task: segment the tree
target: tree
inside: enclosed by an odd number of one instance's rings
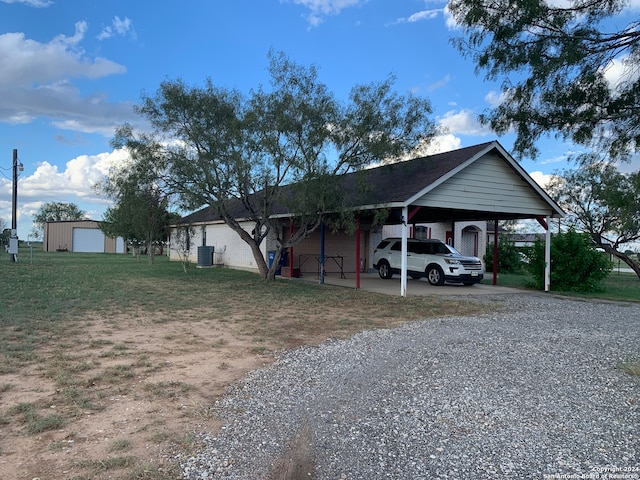
[[[7,224],[4,219],[0,216],[0,246],[7,245],[8,245],[9,240],[10,236],[10,229],[7,228]]]
[[[560,174],[554,176],[548,190],[569,215],[567,219],[571,226],[589,234],[594,244],[627,264],[640,277],[640,265],[621,248],[625,245],[640,240],[640,172],[625,174],[618,171],[614,165],[594,162],[575,170],[564,171]]]
[[[114,237],[120,236],[129,244],[146,248],[149,264],[154,264],[155,246],[166,240],[169,225],[174,218],[167,210],[169,198],[162,190],[158,183],[159,173],[151,167],[149,159],[145,157],[143,162],[135,162],[122,166],[113,167],[104,181],[97,187],[115,201],[115,205],[107,209],[100,224],[100,228],[106,235]],[[137,151],[136,155],[147,155],[152,153]]]
[[[484,71],[488,80],[503,78],[502,88],[503,102],[491,112],[481,115],[481,121],[500,134],[513,130],[517,132],[514,150],[516,154],[536,156],[539,152],[534,143],[538,138],[551,132],[580,144],[590,146],[611,159],[627,159],[630,153],[640,151],[640,117],[636,114],[640,106],[640,21],[635,20],[625,25],[620,15],[628,3],[624,0],[571,0],[567,2],[551,2],[543,0],[453,0],[448,4],[453,17],[465,29],[466,37],[452,40],[460,51],[474,60],[478,71]],[[615,81],[606,77],[619,67],[623,72]]]
[[[178,227],[171,239],[171,246],[177,253],[182,265],[184,273],[187,273],[187,268],[189,263],[190,241],[191,236],[195,233],[194,227],[190,225]]]
[[[33,222],[32,235],[37,239],[43,238],[44,226],[45,222],[56,221],[81,220],[86,218],[85,212],[79,209],[77,205],[73,203],[57,202],[50,202],[42,205],[33,217]]]
[[[604,280],[611,270],[611,263],[605,255],[596,249],[589,235],[577,232],[572,228],[567,232],[554,235],[551,242],[551,290],[560,291],[591,292],[600,290],[602,280]],[[538,289],[543,289],[545,282],[545,243],[538,239],[528,253],[529,263],[525,265],[527,269],[533,276],[533,286]]]
[[[155,151],[155,165],[161,163],[167,174],[164,179],[170,190],[178,195],[183,207],[193,209],[208,205],[250,246],[261,276],[272,280],[283,252],[313,232],[331,213],[336,224],[344,223],[349,217],[343,206],[344,194],[335,181],[335,175],[360,169],[370,163],[388,157],[400,158],[422,142],[426,142],[436,134],[435,124],[427,118],[431,111],[429,101],[411,96],[401,96],[392,91],[393,80],[354,87],[347,103],[340,102],[318,78],[317,68],[295,65],[283,53],[269,53],[270,91],[260,87],[246,97],[239,92],[214,86],[210,79],[204,87],[189,87],[180,80],[163,82],[154,97],[145,96],[138,110],[154,127],[153,135],[137,134],[126,128],[118,130],[118,143],[133,152]],[[286,205],[295,217],[295,231],[286,241],[272,216],[276,204]],[[275,237],[277,246],[276,256],[270,269],[260,249],[261,242],[270,234]],[[253,227],[246,230],[238,217],[251,222]]]

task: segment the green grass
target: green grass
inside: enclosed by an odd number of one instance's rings
[[[66,423],[64,418],[60,415],[56,414],[52,414],[44,416],[41,415],[37,406],[31,403],[22,402],[17,404],[9,410],[9,415],[16,415],[20,417],[22,422],[26,427],[27,432],[33,435],[47,431],[62,428]]]
[[[614,271],[610,273],[608,277],[602,282],[602,291],[584,294],[572,292],[560,292],[554,291],[552,286],[552,293],[576,297],[623,301],[640,302],[640,280],[635,274],[627,273],[618,273]],[[503,286],[527,289],[527,282],[529,282],[531,277],[527,274],[522,274],[500,273],[497,284]],[[486,284],[491,284],[492,280],[491,274],[488,274],[482,282]]]

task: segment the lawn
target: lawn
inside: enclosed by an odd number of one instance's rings
[[[636,302],[640,302],[640,279],[634,274],[630,273],[618,272],[614,270],[608,276],[601,285],[601,291],[591,293],[583,294],[572,292],[554,292],[552,284],[552,293],[576,297],[593,298],[608,300],[629,301]],[[527,282],[529,282],[531,277],[527,274],[523,273],[519,274],[505,273],[500,273],[497,284],[501,286],[520,288],[527,288]],[[492,278],[489,274],[482,283],[491,283]]]
[[[208,409],[230,383],[238,380],[249,371],[272,362],[277,351],[318,343],[329,338],[345,338],[367,329],[395,327],[407,321],[454,315],[475,314],[500,307],[434,296],[404,298],[287,279],[268,283],[251,273],[226,269],[190,269],[185,274],[180,263],[157,256],[155,265],[124,255],[64,253],[21,250],[17,264],[10,264],[8,254],[0,262],[3,293],[0,297],[0,457],[0,478],[99,479],[176,479],[176,464],[168,459],[193,447],[193,431],[218,429],[221,423]]]

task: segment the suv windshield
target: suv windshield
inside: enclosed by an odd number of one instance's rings
[[[462,255],[455,248],[447,244],[443,243],[438,245],[445,250],[441,251],[436,252],[438,253],[442,253],[447,254],[453,253],[451,254]]]

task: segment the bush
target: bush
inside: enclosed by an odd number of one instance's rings
[[[514,242],[500,237],[498,243],[498,272],[507,273],[513,273],[520,272],[522,269],[523,263],[521,259],[521,255]],[[493,254],[494,244],[490,242],[487,247],[487,252],[483,258],[487,271],[489,272],[493,270]]]
[[[551,241],[551,289],[555,291],[594,292],[602,289],[601,282],[606,278],[612,267],[606,255],[596,250],[589,235],[577,233],[573,229],[567,232],[554,235]],[[538,240],[528,254],[530,261],[526,269],[533,275],[534,279],[531,286],[538,289],[544,289],[544,279],[545,263],[544,242]]]

